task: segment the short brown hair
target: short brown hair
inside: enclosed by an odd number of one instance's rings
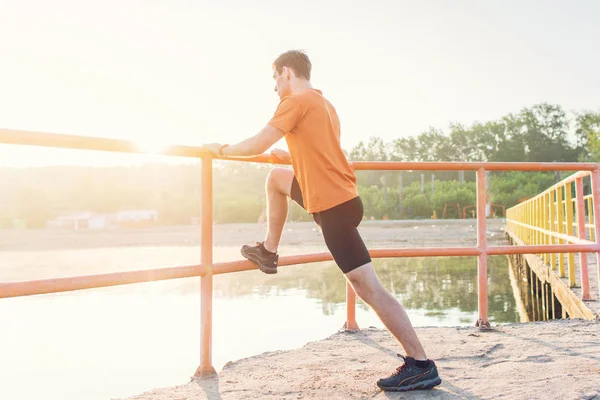
[[[281,74],[284,66],[292,69],[296,77],[302,77],[308,80],[310,80],[312,65],[310,60],[304,51],[298,50],[291,50],[282,54],[274,61],[273,65],[279,74]]]

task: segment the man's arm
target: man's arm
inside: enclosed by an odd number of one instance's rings
[[[225,147],[222,151],[222,154],[226,156],[239,157],[250,156],[262,154],[285,135],[283,131],[270,125],[266,125],[259,133],[239,143]],[[202,146],[216,153],[221,145],[216,143]]]
[[[290,162],[292,161],[290,153],[284,150],[280,149],[274,149],[271,151],[271,155],[279,159],[285,161]]]
[[[222,149],[220,154],[227,156],[237,157],[241,157],[257,155],[263,153],[284,136],[287,132],[291,132],[298,122],[303,110],[298,103],[291,95],[281,100],[273,117],[265,127],[256,135],[234,145],[226,146],[215,143],[202,146],[215,154],[219,154],[219,150]]]

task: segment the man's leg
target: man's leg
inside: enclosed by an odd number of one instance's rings
[[[407,356],[419,360],[427,360],[427,357],[407,314],[402,306],[383,286],[379,280],[371,262],[346,273],[346,277],[353,287],[358,296],[374,310],[387,328],[403,347]]]
[[[263,245],[266,250],[273,253],[277,252],[282,233],[288,214],[288,200],[290,196],[291,187],[294,176],[293,170],[281,168],[275,168],[270,171],[267,178],[265,186],[267,199],[267,212],[268,230]]]
[[[334,259],[360,298],[364,300],[377,314],[383,323],[402,345],[407,355],[404,359],[404,364],[388,377],[377,380],[377,385],[382,389],[388,391],[405,391],[421,389],[431,389],[441,383],[435,362],[428,359],[405,310],[395,298],[383,287],[374,270],[369,253],[357,229],[364,215],[362,201],[358,197],[319,214],[324,239]]]
[[[373,308],[388,329],[402,345],[407,355],[402,357],[405,363],[388,377],[382,378],[377,381],[377,386],[386,391],[397,391],[402,392],[406,391],[431,389],[442,383],[434,361],[428,359],[404,308],[399,303],[381,284],[373,268],[370,262],[350,271],[346,275],[356,292],[367,304]]]
[[[241,251],[242,256],[255,263],[263,273],[272,274],[277,273],[277,269],[279,257],[277,251],[288,212],[288,197],[291,197],[292,185],[294,178],[293,170],[277,168],[270,171],[266,181],[267,209],[268,229],[266,237],[264,241],[254,246],[246,245],[242,246]]]

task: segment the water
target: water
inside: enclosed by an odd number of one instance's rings
[[[188,279],[31,297],[0,300],[0,352],[3,361],[0,367],[0,399],[103,399],[128,397],[154,388],[186,384],[198,365],[199,357],[200,313],[199,278]],[[269,351],[297,348],[308,342],[323,339],[336,332],[345,322],[345,281],[334,263],[326,263],[282,268],[278,274],[270,276],[254,271],[214,277],[213,342],[214,367],[219,371],[226,362]],[[383,284],[404,304],[415,326],[472,325],[477,318],[477,271],[475,258],[431,258],[423,259],[377,260],[374,264]],[[84,273],[96,273],[95,269],[118,270],[184,264],[198,255],[196,248],[140,248],[103,249],[45,253],[44,259],[27,254],[27,263],[37,260],[36,276],[73,275],[84,264],[93,266]],[[509,279],[507,258],[491,256],[488,267],[489,317],[492,323],[515,322],[519,320]],[[360,301],[357,305],[357,320],[360,327],[383,327],[376,315]],[[1,259],[3,267],[10,257],[13,265],[19,254],[14,253]],[[234,250],[224,248],[216,252],[216,257]]]

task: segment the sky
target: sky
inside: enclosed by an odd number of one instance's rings
[[[347,150],[375,135],[387,141],[418,134],[430,127],[446,128],[449,124],[491,120],[543,101],[561,105],[568,111],[599,110],[600,86],[599,71],[600,1],[406,1],[402,0],[353,2],[336,0],[274,1],[107,0],[103,2],[0,0],[0,128],[128,139],[154,148],[168,144],[200,145],[210,142],[234,143],[257,133],[270,119],[279,101],[274,89],[271,66],[278,54],[290,49],[305,49],[313,64],[312,83],[335,105],[342,123],[342,146]],[[131,156],[0,145],[0,166],[25,166],[55,164],[98,164],[127,163]],[[276,147],[286,148],[283,140]]]

